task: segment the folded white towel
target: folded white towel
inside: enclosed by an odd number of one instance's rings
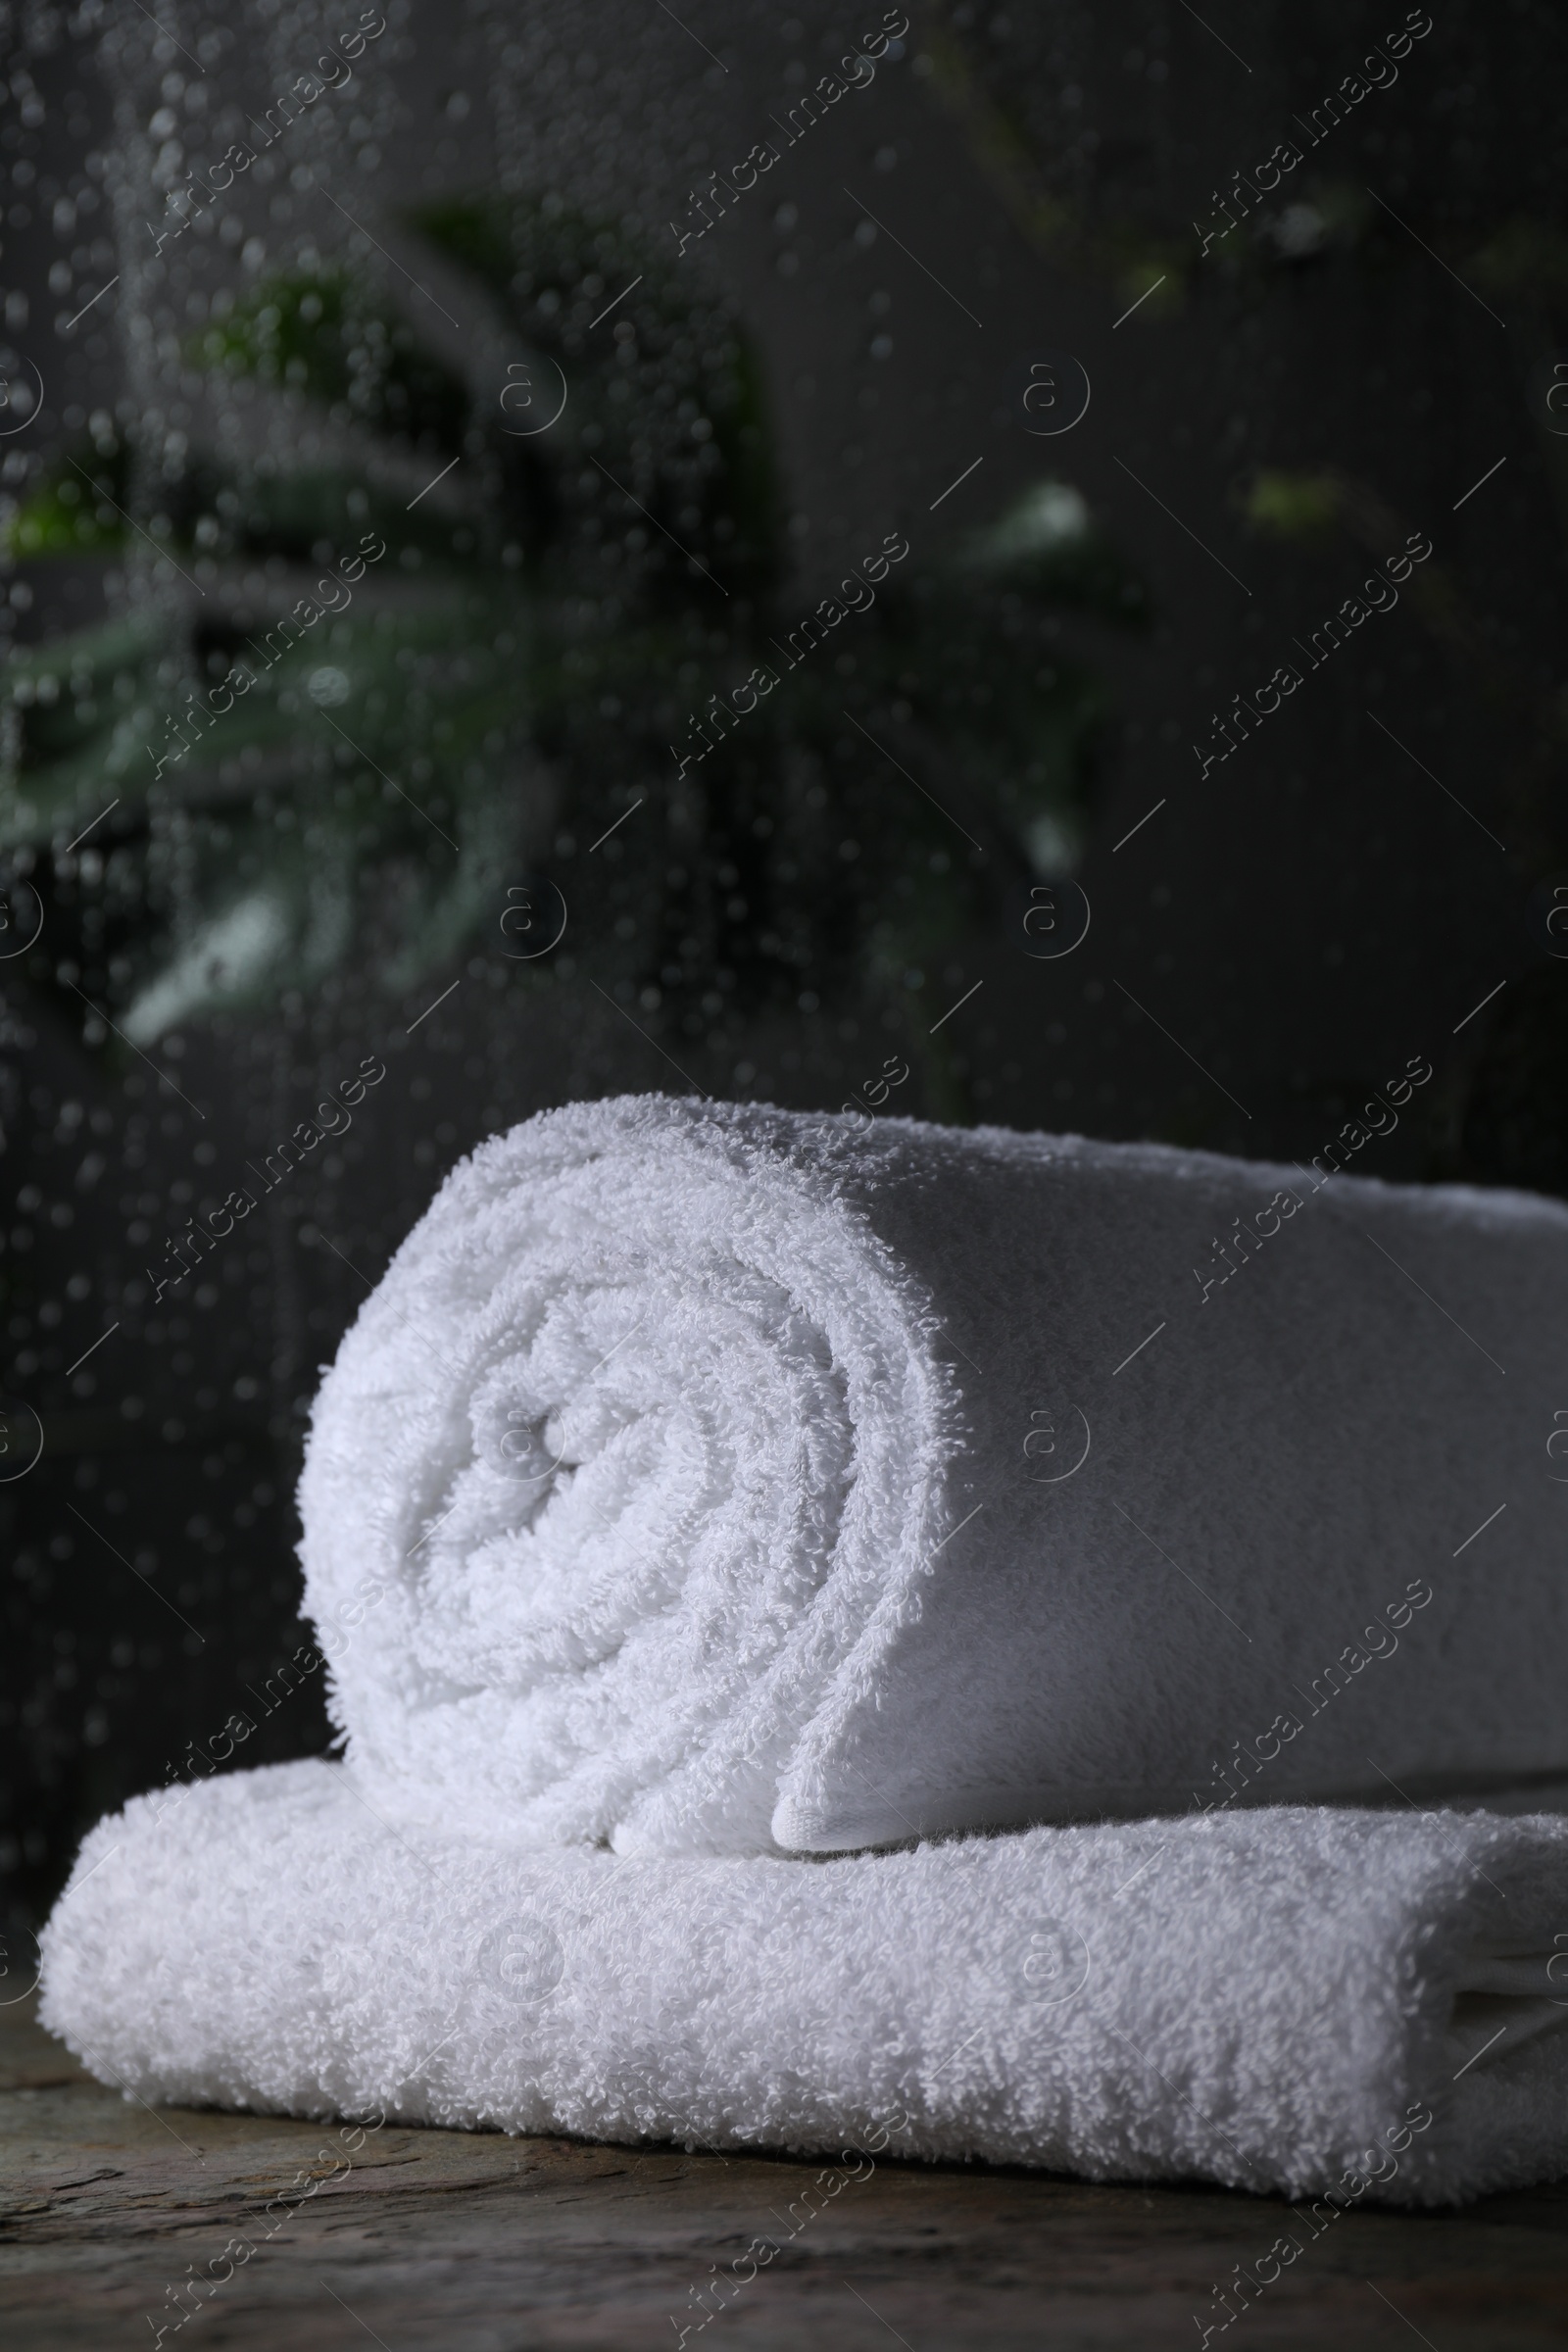
[[[91,1834],[45,1936],[44,2017],[102,2078],[142,2098],[577,2133],[595,2137],[1021,2162],[1106,2178],[1202,2177],[1255,2190],[1425,2204],[1525,2182],[1568,2166],[1568,1821],[1287,1808],[1084,1829],[1048,1829],[816,1862],[526,1849],[382,1824],[341,1768],[312,1761],[217,1779],[176,1796],[139,1798]]]
[[[814,1116],[637,1097],[552,1111],[488,1144],[455,1172],[365,1305],[319,1394],[301,1493],[308,1600],[335,1659],[336,1715],[368,1798],[392,1816],[632,1849],[835,1851],[960,1827],[1145,1813],[1199,1803],[1430,1793],[1568,1768],[1568,1585],[1559,1567],[1568,1492],[1545,1448],[1568,1392],[1568,1208],[1515,1194],[1407,1189],[1142,1146]]]

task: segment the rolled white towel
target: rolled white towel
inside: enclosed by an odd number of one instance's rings
[[[91,1833],[44,1937],[44,2019],[106,2081],[142,2099],[714,2145],[831,2152],[858,2179],[875,2155],[993,2159],[1118,2179],[1203,2177],[1258,2191],[1410,2204],[1446,2202],[1562,2172],[1568,2159],[1568,1821],[1279,1808],[1187,1820],[1047,1829],[822,1861],[544,1851],[381,1823],[343,1768],[310,1762],[225,1776],[174,1796],[139,1798]],[[1325,2204],[1289,2222],[1303,2254],[1335,2219]]]
[[[565,1107],[490,1142],[455,1171],[365,1304],[318,1395],[301,1490],[308,1602],[334,1661],[336,1717],[369,1799],[404,1818],[618,1849],[832,1851],[950,1829],[1257,1800],[1415,1795],[1568,1769],[1568,1485],[1546,1446],[1568,1422],[1568,1208],[1521,1195],[1405,1188],[1148,1147],[638,1098]]]

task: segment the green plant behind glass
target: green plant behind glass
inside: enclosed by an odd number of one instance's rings
[[[140,452],[107,438],[73,451],[45,478],[11,527],[14,555],[122,554],[126,512],[208,593],[177,620],[136,613],[17,657],[6,678],[9,731],[0,849],[24,858],[63,845],[116,798],[97,917],[74,957],[136,1044],[223,1006],[260,1006],[353,964],[394,995],[420,988],[504,912],[511,884],[554,883],[570,912],[563,950],[616,1000],[691,1035],[720,1018],[880,997],[998,934],[1021,886],[1071,863],[1089,802],[1102,689],[1058,645],[1059,614],[1140,623],[1144,598],[1068,488],[1045,482],[941,562],[918,548],[788,674],[779,649],[811,607],[787,581],[782,495],[757,354],[732,315],[684,293],[666,266],[558,204],[476,199],[427,207],[415,224],[489,297],[497,342],[492,381],[466,380],[384,296],[338,268],[268,279],[191,339],[190,360],[309,406],[349,454],[339,463],[231,469],[199,455],[171,488],[138,492]],[[761,663],[781,681],[698,762],[691,721]],[[322,609],[347,556],[376,547],[346,608]],[[610,288],[641,275],[635,294],[590,333]]]

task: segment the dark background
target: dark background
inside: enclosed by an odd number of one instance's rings
[[[1247,223],[1200,258],[1199,233],[1237,170],[1250,172],[1406,13],[1318,1],[1285,7],[1082,4],[915,10],[906,45],[702,242],[693,279],[731,304],[758,338],[787,488],[785,611],[805,611],[859,550],[902,528],[920,567],[1046,471],[1074,488],[1148,598],[1142,629],[1067,612],[1048,623],[1103,688],[1078,872],[1093,921],[1070,956],[1035,958],[1014,904],[937,970],[802,992],[793,1007],[712,1002],[688,1020],[595,980],[591,936],[541,980],[507,958],[493,909],[426,985],[390,997],[364,958],[131,1050],[76,997],[100,871],[62,838],[12,864],[42,896],[37,947],[0,963],[1,1382],[42,1424],[42,1458],[0,1488],[6,1666],[0,1708],[0,1864],[17,1969],[85,1827],[250,1710],[246,1764],[318,1750],[328,1736],[318,1679],[266,1719],[247,1696],[299,1642],[292,1494],[312,1391],[358,1302],[454,1161],[491,1131],[571,1097],[662,1087],[835,1108],[893,1054],[912,1074],[887,1108],[1304,1159],[1412,1055],[1436,1065],[1419,1110],[1357,1163],[1372,1175],[1568,1188],[1561,1078],[1568,1010],[1543,914],[1567,857],[1561,584],[1567,452],[1545,399],[1568,347],[1562,17],[1535,0],[1439,0],[1431,30]],[[728,167],[881,12],[702,7],[524,6],[466,9],[398,6],[336,132],[363,224],[405,257],[400,206],[482,181],[613,209],[665,242],[700,170]],[[173,295],[149,277],[133,186],[152,115],[215,24],[188,0],[150,19],[117,7],[7,9],[0,295],[14,381],[42,371],[43,409],[0,446],[0,484],[16,506],[96,412],[126,432],[180,423],[161,328]],[[388,1066],[345,1140],[298,1173],[162,1308],[142,1278],[170,1235],[369,1054]],[[1432,539],[1421,590],[1364,625],[1237,757],[1200,776],[1213,711],[1261,682],[1409,531]],[[28,559],[12,548],[6,621],[24,648],[162,594],[159,557]],[[1018,374],[1039,354],[1074,354],[1094,388],[1083,422],[1051,442],[1020,429]],[[255,5],[239,47],[212,49],[217,82],[311,47],[322,16]],[[322,231],[303,150],[241,226],[282,256]],[[1271,530],[1260,474],[1316,480],[1321,528]],[[961,822],[970,789],[958,755],[936,780]],[[982,984],[951,1020],[940,1069],[927,1047],[939,1010]],[[634,816],[615,887],[641,888]],[[237,234],[212,266],[243,270]]]

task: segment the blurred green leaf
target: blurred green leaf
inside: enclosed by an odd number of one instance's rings
[[[1342,488],[1336,476],[1326,472],[1298,472],[1264,468],[1255,474],[1244,498],[1244,512],[1250,526],[1259,531],[1296,541],[1323,537],[1339,523],[1343,510]]]
[[[18,658],[9,668],[0,849],[36,862],[116,805],[95,840],[108,917],[70,964],[114,998],[134,1044],[220,1008],[259,1007],[355,962],[393,994],[423,985],[499,916],[509,882],[551,881],[569,904],[572,947],[611,995],[699,1035],[726,1005],[747,1012],[908,987],[906,974],[995,934],[1018,883],[1069,869],[1084,838],[1106,698],[1086,661],[1059,643],[1060,616],[1127,628],[1148,619],[1145,595],[1069,483],[1044,480],[943,560],[897,566],[828,642],[790,656],[808,603],[785,579],[782,497],[758,353],[736,318],[620,232],[545,200],[482,198],[425,209],[416,224],[493,301],[507,375],[464,382],[389,304],[338,270],[268,279],[191,343],[197,365],[244,372],[374,437],[358,467],[222,466],[195,452],[156,512],[123,447],[76,454],[99,487],[67,495],[72,466],[53,468],[17,518],[46,548],[80,550],[76,516],[115,504],[199,576],[205,595],[183,619],[152,610]],[[465,457],[440,494],[413,501],[382,483],[375,443]],[[547,386],[553,363],[566,372],[567,405],[549,433],[518,435],[502,393]],[[779,683],[747,710],[741,682],[760,668]],[[346,554],[380,545],[345,598]]]
[[[15,561],[61,554],[76,555],[102,553],[120,546],[127,533],[122,511],[127,493],[128,450],[122,442],[111,439],[102,445],[84,440],[45,468],[4,531],[4,551]]]
[[[469,407],[468,387],[392,306],[378,302],[344,270],[325,270],[268,277],[186,343],[192,364],[297,389],[336,413],[340,421],[399,435],[448,453],[461,450]]]

